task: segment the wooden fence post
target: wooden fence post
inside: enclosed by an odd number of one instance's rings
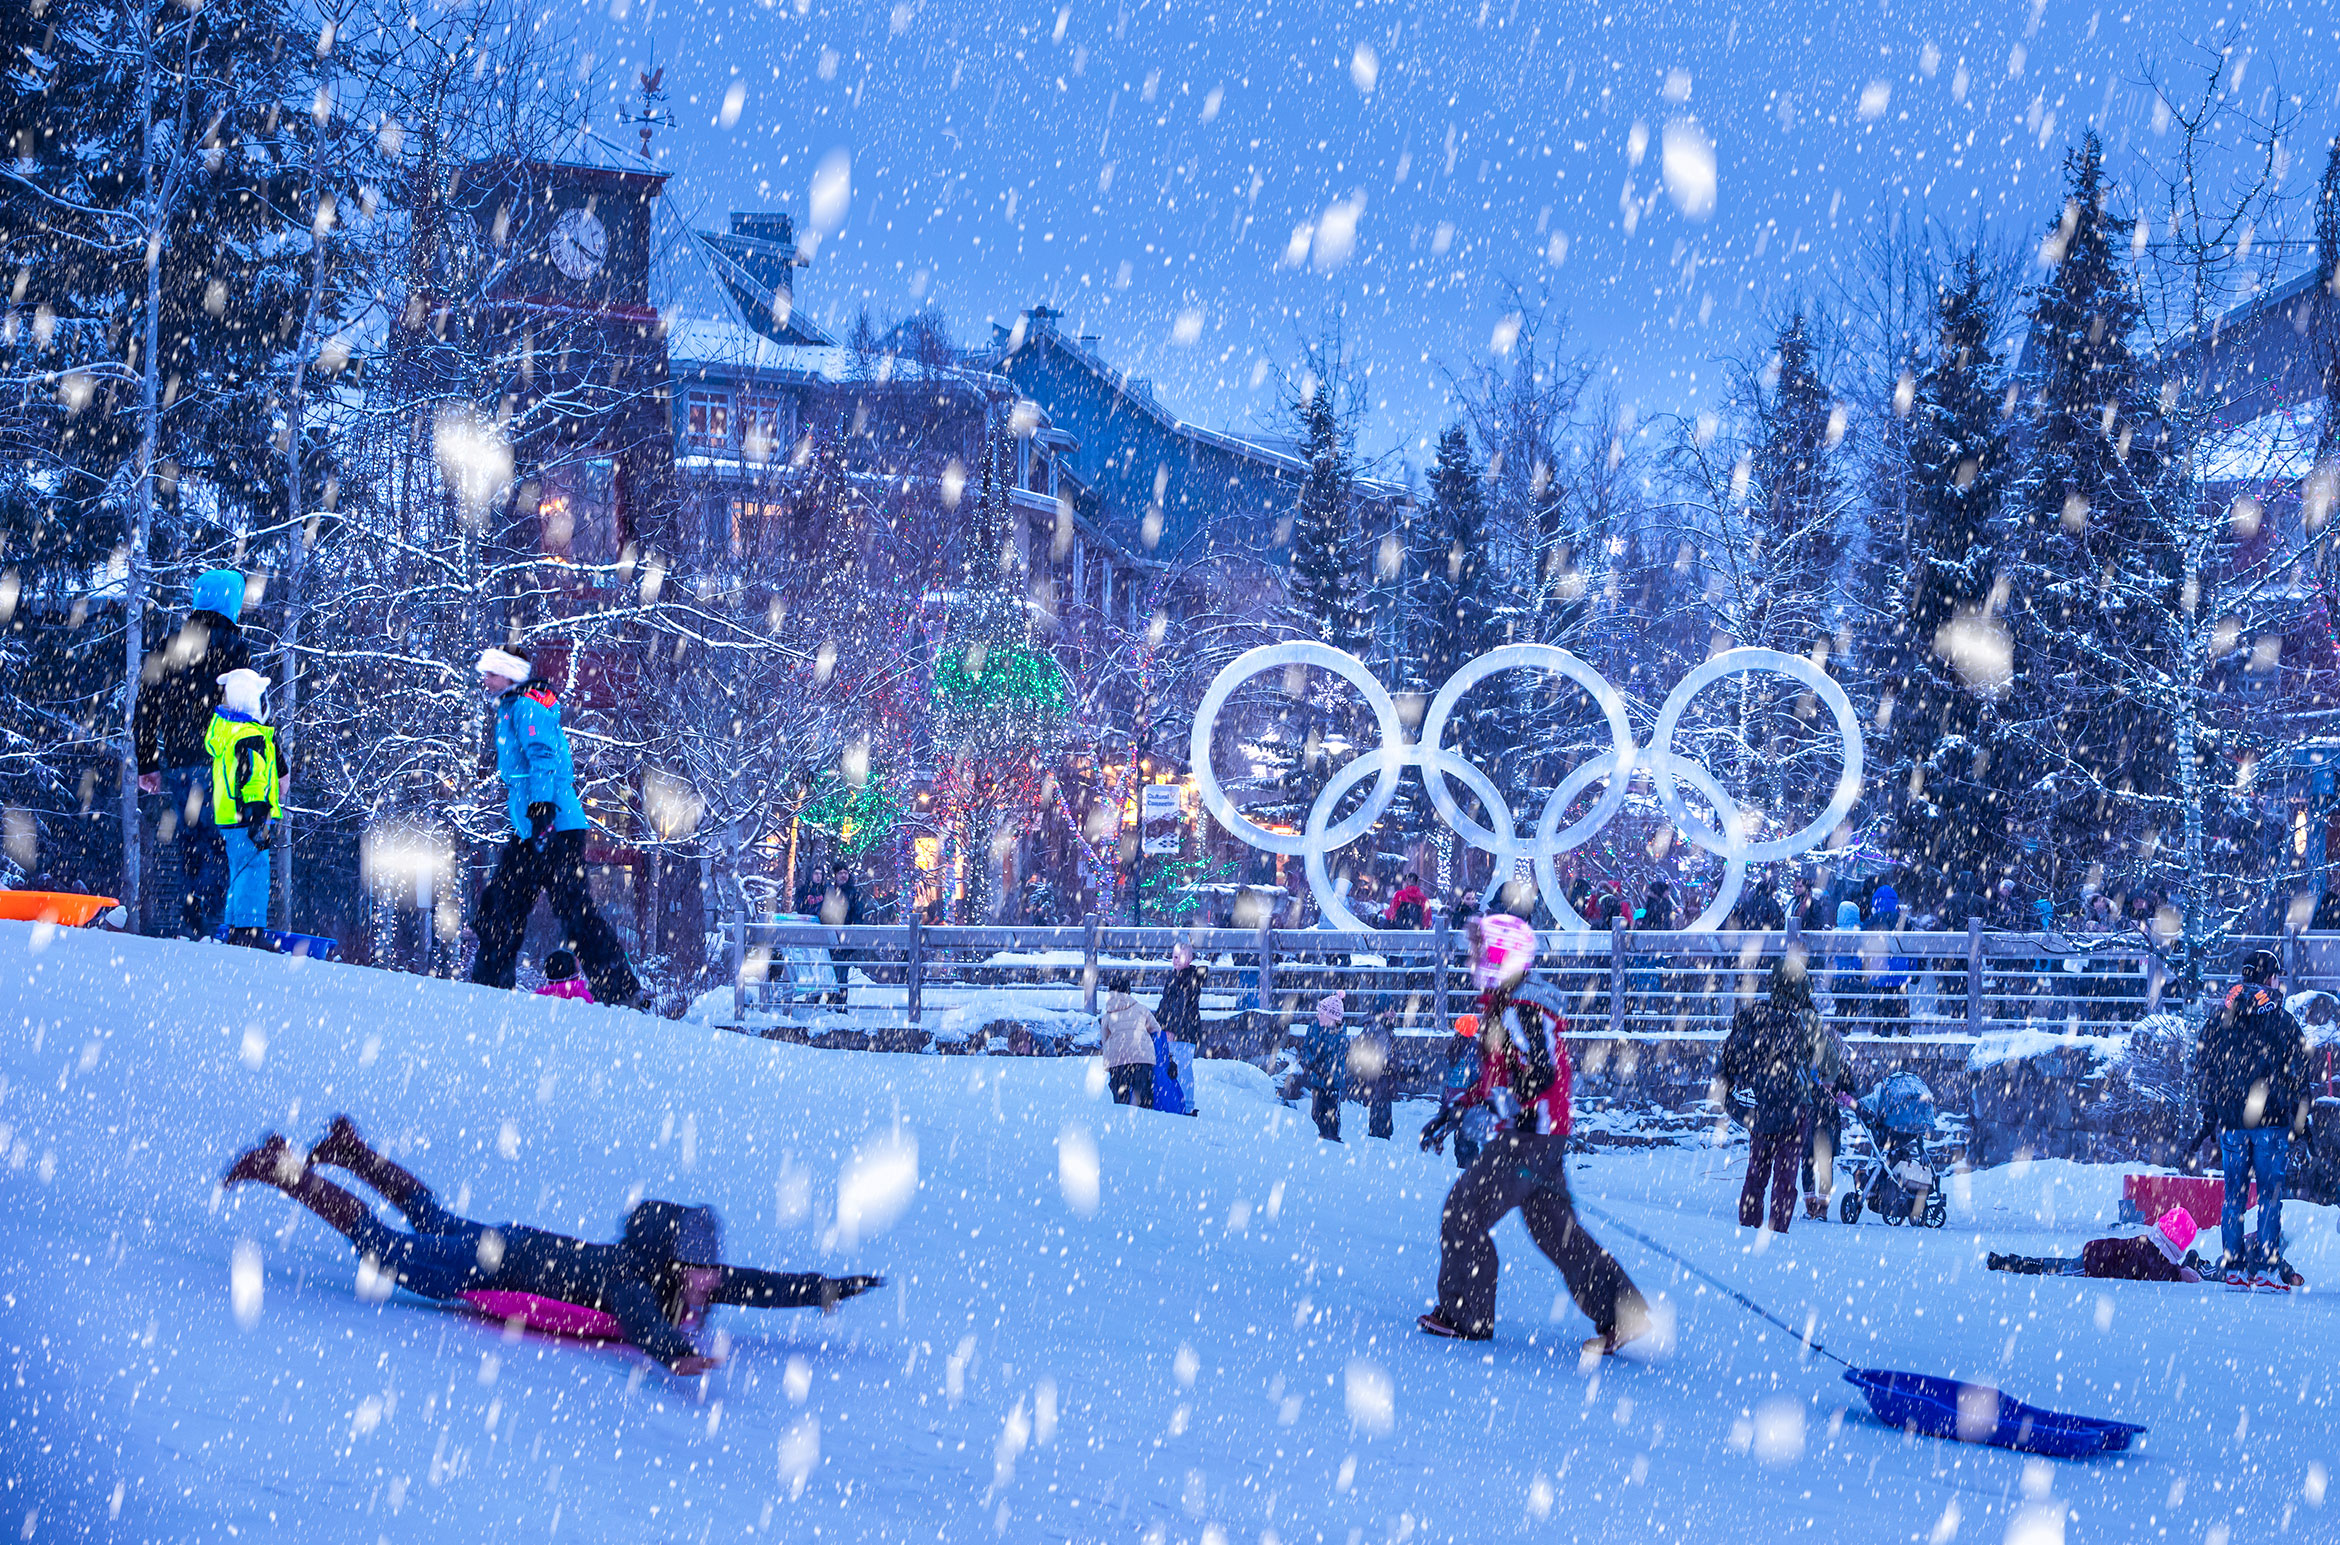
[[[1097,1011],[1097,995],[1099,972],[1099,947],[1100,917],[1092,911],[1084,919],[1084,968],[1083,973],[1084,1011],[1094,1015]]]
[[[1448,1013],[1451,942],[1448,916],[1442,907],[1435,917],[1433,929],[1433,1014],[1436,1033],[1443,1035],[1451,1032]]]
[[[1611,1036],[1623,1036],[1626,1024],[1626,1011],[1625,1002],[1626,980],[1623,918],[1619,917],[1611,919],[1610,958],[1610,995],[1609,1028]]]
[[[1983,997],[1984,970],[1983,925],[1979,916],[1967,919],[1967,939],[1966,962],[1967,988],[1966,1016],[1968,1032],[1977,1035],[1981,1033],[1984,1018]]]
[[[1273,966],[1271,925],[1264,921],[1257,928],[1256,947],[1258,962],[1258,989],[1262,1012],[1273,1014],[1274,1000]]]
[[[923,926],[921,919],[913,909],[908,925],[909,931],[905,977],[907,1017],[912,1026],[916,1026],[921,1018],[923,980]]]
[[[733,983],[734,1015],[735,1022],[744,1026],[746,1009],[745,956],[746,914],[742,913],[733,917],[726,925],[727,942],[726,946],[727,960]]]

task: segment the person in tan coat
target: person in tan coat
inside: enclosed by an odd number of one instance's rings
[[[1128,973],[1117,973],[1106,978],[1107,999],[1100,1016],[1103,1057],[1115,1103],[1153,1108],[1152,1086],[1159,1026],[1152,1012],[1132,997],[1133,979]]]

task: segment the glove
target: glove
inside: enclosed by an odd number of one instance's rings
[[[273,844],[273,822],[266,805],[254,802],[242,804],[239,808],[240,822],[255,850],[268,851]]]
[[[557,818],[557,806],[551,801],[536,801],[526,806],[526,813],[531,824],[531,837],[540,837],[551,831]]]
[[[821,1306],[824,1312],[833,1310],[837,1303],[885,1285],[887,1278],[874,1275],[856,1275],[824,1279],[821,1291]]]
[[[1420,1148],[1426,1152],[1441,1152],[1445,1138],[1459,1121],[1459,1115],[1451,1108],[1443,1110],[1426,1124],[1420,1135]]]

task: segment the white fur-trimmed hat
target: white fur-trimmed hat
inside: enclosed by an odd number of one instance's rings
[[[476,666],[477,673],[483,676],[494,675],[519,683],[529,680],[533,674],[533,668],[525,658],[500,648],[491,647],[482,651]]]
[[[239,668],[219,676],[216,681],[221,689],[220,707],[257,721],[262,716],[262,698],[273,682],[248,668]]]

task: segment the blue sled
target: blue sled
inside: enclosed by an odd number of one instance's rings
[[[2145,1428],[2134,1424],[2055,1412],[2030,1406],[1987,1387],[1965,1385],[1956,1380],[1903,1372],[1854,1368],[1843,1375],[1861,1390],[1878,1419],[1887,1425],[1954,1440],[1983,1443],[2052,1457],[2078,1458],[2125,1450]]]
[[[287,955],[300,956],[334,962],[339,961],[338,942],[330,938],[271,929],[264,931],[274,952]],[[225,943],[229,930],[223,926],[215,932],[214,941]]]

